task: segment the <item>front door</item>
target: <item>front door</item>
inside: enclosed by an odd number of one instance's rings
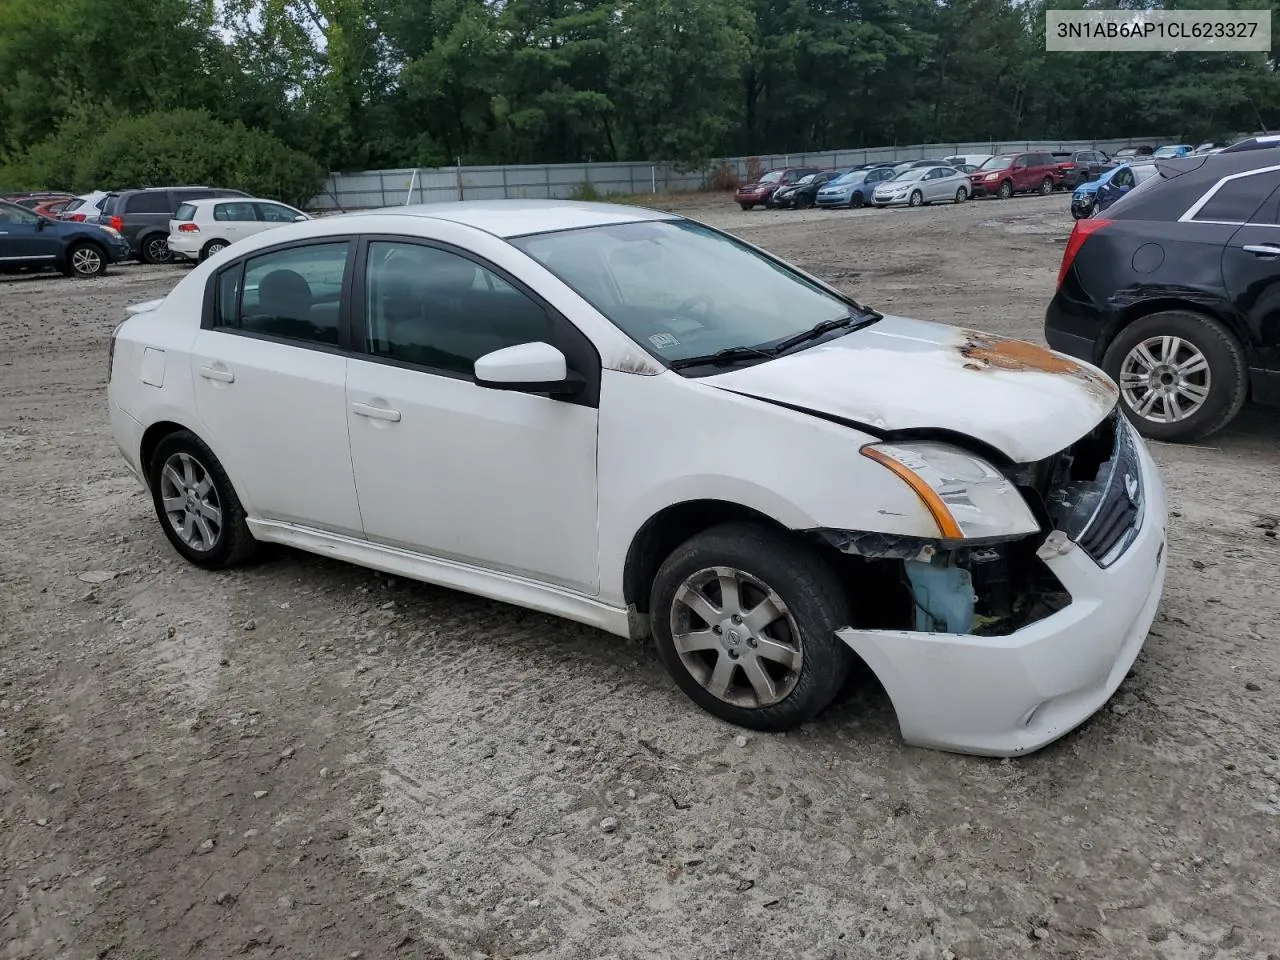
[[[321,242],[291,245],[237,262],[218,273],[216,305],[212,322],[200,331],[192,347],[191,372],[197,411],[214,450],[233,469],[248,511],[257,518],[294,523],[361,538],[362,532],[347,433],[345,389],[347,358],[341,351],[340,323],[341,291],[354,241],[327,239]]]
[[[53,265],[60,249],[60,241],[39,216],[16,204],[0,203],[0,264],[8,267]]]
[[[598,592],[596,444],[599,360],[587,339],[566,321],[493,270],[450,249],[406,240],[374,240],[367,244],[366,267],[355,283],[355,326],[365,337],[365,359],[351,359],[347,384],[347,410],[353,462],[366,536],[371,540],[441,558],[518,575],[592,594]],[[567,354],[570,368],[595,385],[570,402],[539,395],[483,388],[474,384],[474,361],[495,349],[535,341],[550,342]]]

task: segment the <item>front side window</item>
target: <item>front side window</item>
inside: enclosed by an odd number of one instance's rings
[[[278,250],[248,259],[244,263],[224,272],[220,277],[218,325],[253,333],[310,343],[337,345],[339,341],[339,310],[344,276],[350,244],[344,240]],[[234,308],[228,301],[238,301]]]
[[[232,222],[245,221],[253,221],[257,219],[253,203],[240,202],[216,203],[214,210],[214,220],[219,221],[228,221]]]
[[[0,223],[19,225],[36,225],[40,218],[35,214],[16,204],[0,201]]]
[[[366,349],[373,355],[466,376],[473,375],[475,360],[495,350],[531,342],[554,342],[554,321],[540,305],[487,268],[469,259],[443,249],[408,242],[374,241],[368,247],[365,290]]]
[[[804,332],[825,321],[847,318],[859,308],[800,276],[735,239],[701,225],[683,221],[655,221],[604,226],[519,237],[510,241],[559,277],[650,353],[667,362],[710,355],[728,348],[769,346]]]
[[[260,219],[266,222],[283,223],[292,223],[302,214],[292,208],[277,203],[256,203]]]

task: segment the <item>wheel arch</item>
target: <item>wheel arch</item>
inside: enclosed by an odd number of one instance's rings
[[[1174,295],[1141,300],[1125,306],[1105,328],[1095,347],[1095,363],[1100,366],[1107,351],[1116,338],[1124,329],[1147,316],[1162,312],[1176,310],[1202,315],[1221,324],[1239,343],[1248,360],[1252,360],[1254,349],[1243,322],[1230,310],[1223,305],[1208,299]]]
[[[144,429],[139,445],[139,464],[141,468],[143,482],[150,492],[150,465],[156,450],[164,438],[174,433],[183,431],[191,433],[209,448],[217,459],[231,484],[235,493],[248,514],[252,517],[253,511],[250,502],[246,499],[244,487],[237,477],[233,466],[228,466],[228,460],[206,434],[196,427],[172,418],[162,418],[152,423]]]

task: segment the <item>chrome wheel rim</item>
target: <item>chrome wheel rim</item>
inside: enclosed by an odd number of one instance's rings
[[[185,452],[172,454],[165,462],[160,476],[160,495],[166,519],[173,531],[185,545],[196,551],[207,552],[213,549],[220,540],[222,529],[222,512],[216,489],[207,469],[196,458]]]
[[[1053,188],[1052,181],[1048,178],[1042,181],[1041,188],[1042,194],[1047,195],[1051,193]]]
[[[922,202],[922,195],[917,192],[912,194],[909,199],[909,206],[919,206]]]
[[[960,203],[964,202],[966,198],[966,194],[963,188],[957,190],[955,197],[955,202]]]
[[[102,263],[101,255],[95,250],[87,247],[78,249],[72,254],[72,268],[76,273],[84,275],[91,275],[96,273],[100,270]]]
[[[208,250],[208,255],[212,256],[224,249],[226,244],[216,242],[209,245]]]
[[[1010,197],[1012,193],[1012,189],[1010,184],[1007,182],[1000,186],[998,193],[1002,198],[1006,198]]]
[[[154,239],[148,242],[148,254],[151,259],[157,262],[162,262],[167,260],[170,255],[166,240],[162,239]]]
[[[1176,423],[1187,419],[1200,411],[1211,394],[1212,378],[1207,358],[1193,343],[1176,336],[1158,336],[1145,339],[1133,347],[1122,362],[1119,376],[1121,392],[1127,405],[1138,416],[1152,423]]]
[[[671,638],[683,666],[699,685],[721,701],[744,708],[761,708],[783,701],[795,688],[804,661],[797,621],[777,593],[759,579],[733,567],[714,567],[701,570],[688,577],[676,592],[670,613]]]

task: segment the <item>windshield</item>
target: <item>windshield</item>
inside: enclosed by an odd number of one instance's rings
[[[775,171],[771,171],[765,174],[761,177],[759,182],[763,183],[776,182],[781,178],[781,171]]]
[[[979,169],[984,170],[1000,170],[1008,168],[1012,163],[1015,158],[1011,155],[995,156],[985,161]]]
[[[861,180],[866,176],[867,170],[855,170],[846,172],[831,182],[834,185],[850,183],[856,182]]]
[[[577,229],[514,238],[509,241],[558,276],[647,351],[666,362],[707,355],[737,347],[765,347],[828,321],[859,313],[858,306],[819,287],[734,238],[689,221],[650,221]]]
[[[929,168],[910,168],[901,172],[894,177],[892,181],[911,181],[916,180],[923,176]]]
[[[1158,158],[1170,158],[1178,156],[1183,147],[1175,145],[1173,146],[1163,146],[1156,150],[1153,155]]]
[[[801,185],[809,183],[813,181],[817,174],[809,174],[799,179],[796,183],[796,185]]]

